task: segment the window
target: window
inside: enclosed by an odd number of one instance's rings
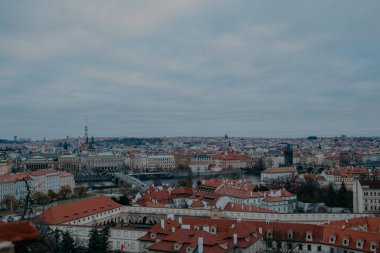
[[[334,248],[330,247],[330,253],[334,253]]]
[[[308,232],[306,236],[306,238],[308,241],[312,240],[312,233],[310,232]]]
[[[307,246],[307,250],[310,251],[311,251],[311,245],[309,243]]]
[[[362,240],[358,240],[356,246],[356,247],[361,249],[363,246],[363,241]]]
[[[317,251],[320,252],[322,251],[321,245],[318,245],[317,247]]]
[[[302,244],[299,244],[298,247],[299,250],[302,250],[303,246],[302,248]]]

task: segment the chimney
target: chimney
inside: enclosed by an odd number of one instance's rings
[[[175,227],[173,225],[172,230],[173,234],[175,231]]]
[[[262,227],[259,227],[259,233],[262,234],[263,232],[263,231]]]
[[[203,253],[203,237],[198,237],[198,253]]]
[[[237,234],[233,234],[233,245],[236,245],[237,243]]]
[[[161,220],[161,228],[164,229],[165,229],[165,222],[162,218]]]
[[[178,220],[179,223],[182,224],[182,217],[179,217]]]

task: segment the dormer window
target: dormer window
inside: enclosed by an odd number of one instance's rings
[[[288,240],[292,240],[293,238],[293,231],[289,230],[291,231],[288,231],[287,236]]]
[[[191,253],[193,250],[191,247],[187,247],[186,250],[187,253]]]
[[[364,244],[363,240],[357,240],[356,247],[360,249],[364,248],[363,247],[363,243]]]
[[[195,225],[194,228],[194,230],[199,230],[200,229],[199,225]]]
[[[272,238],[272,231],[270,230],[268,230],[266,234],[267,238]]]
[[[311,232],[307,232],[306,235],[306,239],[307,241],[311,241],[312,239],[312,233]]]
[[[372,251],[376,251],[376,243],[372,241],[371,240],[370,247],[371,252]]]
[[[217,230],[218,229],[214,226],[212,226],[210,230],[210,231],[212,234],[216,234]]]
[[[151,233],[150,236],[151,239],[156,239],[156,233]]]
[[[334,245],[336,238],[336,236],[334,235],[330,235],[329,238],[329,243],[333,243]]]
[[[179,243],[175,243],[174,246],[174,250],[180,250],[181,246]]]
[[[343,239],[342,245],[343,243],[343,246],[349,246],[349,238],[345,237]]]

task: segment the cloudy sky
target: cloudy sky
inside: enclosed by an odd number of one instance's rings
[[[361,136],[380,135],[380,0],[358,1],[251,1],[200,1],[40,1],[0,1],[0,138],[29,137],[36,139],[83,135],[83,129],[87,115],[90,136],[220,136],[227,132],[232,136],[293,137],[312,135],[334,136],[343,134]]]

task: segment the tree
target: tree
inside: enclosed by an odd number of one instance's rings
[[[305,178],[305,180],[298,183],[296,187],[295,188],[295,192],[299,201],[309,203],[317,203],[321,202],[321,190],[320,186],[318,182],[312,178]]]
[[[335,190],[332,184],[329,184],[326,195],[325,196],[325,201],[324,201],[327,206],[332,207],[336,206],[337,204],[337,195]]]
[[[111,231],[109,226],[105,226],[100,232],[100,246],[101,252],[109,252],[111,248],[111,245],[109,240]]]
[[[75,194],[77,194],[80,198],[85,195],[86,195],[86,187],[82,185],[78,186],[74,189]]]
[[[58,229],[52,230],[48,225],[44,224],[42,220],[35,219],[34,221],[35,225],[38,230],[40,234],[38,240],[27,246],[23,249],[20,249],[19,252],[46,252],[69,253],[76,253],[83,252],[83,248],[80,245],[71,235],[68,231],[63,231]]]
[[[253,193],[254,192],[269,191],[269,188],[263,185],[260,184],[254,187],[256,188],[253,189]]]
[[[4,195],[3,200],[2,199],[1,204],[5,206],[8,210],[14,211],[18,209],[19,203],[16,198],[12,195],[6,194],[8,195]]]
[[[343,181],[342,184],[339,190],[338,189],[337,198],[338,206],[341,207],[352,208],[353,204],[352,192],[348,191]]]
[[[91,253],[100,253],[102,252],[100,248],[100,238],[101,240],[100,234],[97,228],[96,229],[95,227],[91,229],[89,233],[89,237],[88,252]]]
[[[69,185],[65,185],[61,187],[58,194],[62,199],[64,199],[69,195],[71,195],[72,191],[70,186]]]
[[[46,194],[42,192],[35,192],[32,196],[32,198],[37,204],[42,205],[46,204],[49,200],[49,196]]]
[[[52,189],[48,190],[48,196],[50,200],[54,200],[58,198],[58,194],[52,190],[50,190]]]
[[[78,245],[68,231],[64,232],[63,231],[61,242],[60,242],[62,253],[68,252],[66,253],[72,253],[77,252]]]
[[[32,206],[34,201],[33,200],[31,196],[32,194],[32,190],[27,177],[25,177],[21,179],[24,183],[27,191],[25,198],[20,200],[23,205],[23,210],[21,218],[21,220],[25,220],[23,219],[28,218],[32,215],[33,211]],[[29,215],[28,216],[28,217],[25,216]]]

